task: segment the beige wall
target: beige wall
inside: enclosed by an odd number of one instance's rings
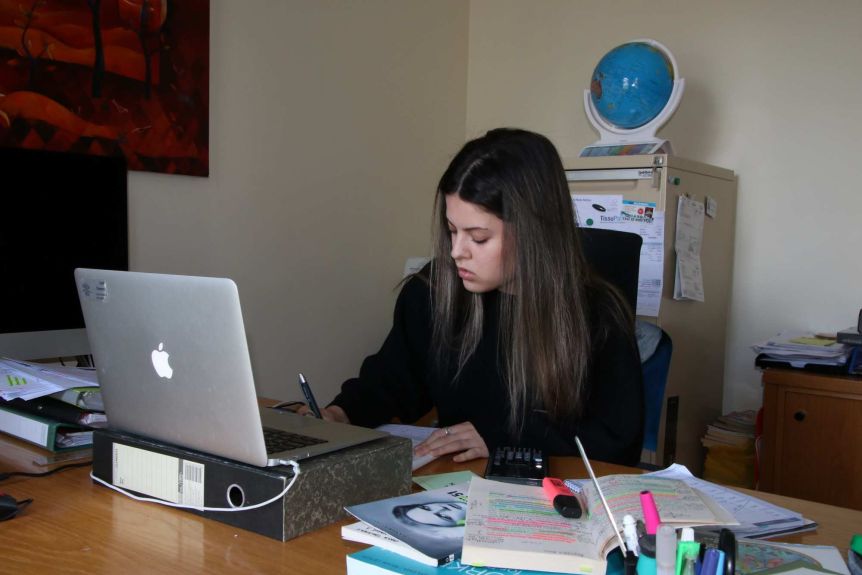
[[[333,397],[342,381],[358,372],[362,358],[378,348],[390,324],[395,291],[406,257],[428,253],[431,204],[436,183],[449,158],[463,141],[465,116],[468,7],[462,0],[438,1],[368,0],[360,1],[213,0],[211,7],[211,48],[210,177],[206,179],[135,172],[130,175],[131,263],[136,270],[232,277],[239,286],[260,394],[298,400],[297,371],[305,371],[323,403]]]
[[[855,139],[861,128],[862,4],[855,0],[744,0],[710,1],[558,0],[386,1],[213,0],[211,11],[211,177],[205,179],[132,172],[130,179],[132,266],[138,270],[231,276],[240,288],[261,394],[296,398],[295,373],[304,369],[326,402],[344,379],[356,373],[362,358],[380,344],[390,321],[394,292],[406,256],[427,253],[431,196],[436,179],[464,138],[498,125],[516,125],[547,133],[567,156],[596,138],[582,111],[582,94],[595,63],[611,47],[637,37],[653,37],[673,50],[688,85],[680,110],[663,131],[681,155],[731,168],[739,175],[736,256],[726,371],[726,409],[759,404],[760,389],[748,345],[784,328],[836,329],[850,324],[858,308],[862,269],[850,259],[862,242],[862,189],[853,171]]]
[[[833,330],[852,324],[862,303],[862,266],[858,265],[862,233],[862,185],[857,174],[859,135],[862,130],[862,3],[857,0],[677,0],[471,0],[467,116],[468,136],[499,125],[514,125],[547,133],[565,157],[575,155],[596,137],[583,112],[582,97],[595,64],[608,49],[629,40],[648,36],[668,46],[676,58],[687,86],[679,111],[660,134],[670,139],[679,155],[733,169],[739,177],[734,277],[725,374],[725,409],[760,406],[761,390],[749,345],[786,328]]]

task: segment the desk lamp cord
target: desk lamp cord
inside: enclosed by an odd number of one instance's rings
[[[257,509],[268,505],[282,498],[291,488],[300,474],[300,468],[298,463],[294,460],[282,461],[282,464],[290,465],[293,469],[293,476],[283,491],[268,500],[252,505],[236,507],[214,507],[198,506],[174,503],[154,498],[146,497],[135,495],[124,489],[111,484],[95,476],[91,470],[89,478],[107,487],[138,501],[151,502],[171,507],[201,511],[241,512]]]

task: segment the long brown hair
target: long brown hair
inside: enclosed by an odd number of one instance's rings
[[[583,256],[564,168],[555,147],[546,137],[528,131],[506,128],[489,131],[486,135],[468,142],[457,154],[441,178],[435,199],[434,252],[430,278],[435,299],[432,344],[438,367],[452,363],[453,352],[457,355],[457,374],[476,349],[481,338],[484,311],[482,296],[466,291],[458,277],[456,266],[450,255],[452,247],[447,224],[445,197],[453,193],[501,218],[505,225],[503,257],[512,297],[500,297],[499,344],[510,402],[509,431],[519,433],[527,409],[543,409],[554,422],[582,412],[593,338],[600,335],[590,329],[590,305],[610,305],[613,319],[624,325],[632,320],[626,318],[626,306],[616,292],[591,274]],[[604,294],[597,303],[596,294]]]

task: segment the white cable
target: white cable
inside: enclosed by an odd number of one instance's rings
[[[228,508],[198,506],[179,504],[154,498],[135,495],[128,491],[105,481],[95,476],[91,470],[90,474],[90,478],[107,487],[138,501],[151,502],[171,507],[201,511],[211,511],[234,512],[247,511],[257,509],[270,504],[282,498],[292,487],[300,473],[300,468],[298,463],[292,459],[281,463],[289,465],[293,468],[294,474],[284,490],[270,499],[253,505],[237,507],[226,507]]]

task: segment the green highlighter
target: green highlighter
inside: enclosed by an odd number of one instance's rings
[[[848,553],[848,565],[851,575],[862,575],[862,535],[856,534],[852,536]]]
[[[700,549],[700,543],[694,541],[694,533],[692,528],[684,528],[682,531],[681,539],[677,547],[677,555],[675,575],[695,575],[695,563],[698,557]]]

